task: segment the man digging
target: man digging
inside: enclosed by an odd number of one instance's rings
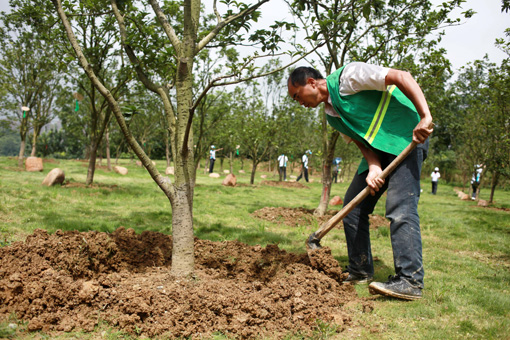
[[[344,199],[344,207],[368,185],[371,193],[343,219],[349,259],[347,270],[349,274],[345,282],[364,283],[372,280],[374,271],[369,232],[369,217],[382,194],[387,191],[386,216],[390,221],[390,231],[394,260],[395,274],[386,282],[372,282],[369,286],[370,293],[410,300],[420,299],[422,295],[424,272],[422,258],[422,242],[417,208],[419,199],[421,166],[428,150],[428,137],[432,132],[432,117],[421,88],[408,72],[363,63],[354,62],[340,68],[325,79],[318,71],[310,67],[299,67],[294,70],[288,80],[288,92],[291,97],[305,107],[315,107],[324,102],[329,124],[341,133],[346,141],[353,141],[361,151],[363,158]],[[413,140],[419,144],[385,180],[377,177],[406,147]]]

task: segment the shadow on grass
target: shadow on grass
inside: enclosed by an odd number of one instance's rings
[[[41,217],[41,223],[46,226],[49,232],[53,232],[59,229],[65,231],[77,230],[82,232],[94,230],[101,232],[112,232],[120,227],[130,228],[134,229],[137,234],[147,230],[169,234],[171,233],[172,213],[161,211],[139,212],[132,212],[127,217],[107,211],[103,211],[92,218],[82,218],[79,216],[70,216],[53,212],[44,213]],[[93,209],[82,208],[80,212],[86,215],[91,215],[95,214]]]

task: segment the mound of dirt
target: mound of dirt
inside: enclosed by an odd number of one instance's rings
[[[316,222],[321,225],[331,219],[339,211],[335,210],[328,210],[324,216],[320,217],[314,215],[314,209],[296,208],[274,207],[265,207],[252,213],[252,216],[268,221],[276,223],[282,223],[286,225],[295,227],[305,225],[311,225]],[[378,227],[385,226],[389,227],[389,220],[382,216],[378,215],[370,215],[370,229],[377,229]],[[342,222],[337,227],[343,227]]]
[[[342,285],[341,268],[326,247],[314,254],[312,264],[306,254],[287,253],[274,244],[264,248],[233,241],[215,242],[195,239],[195,278],[191,280],[174,278],[170,275],[172,244],[171,236],[148,231],[137,235],[132,229],[119,228],[112,234],[97,232],[58,231],[51,235],[42,230],[37,230],[24,241],[0,249],[0,318],[7,318],[11,313],[28,322],[27,330],[66,331],[81,329],[91,332],[101,319],[122,330],[144,336],[169,338],[188,337],[195,338],[211,336],[214,331],[238,338],[255,338],[264,335],[282,337],[291,332],[297,332],[306,337],[316,329],[318,320],[336,325],[339,333],[350,323],[351,317],[343,307],[347,302],[359,301],[364,306],[372,305],[369,300],[360,299],[351,285]]]
[[[297,188],[304,188],[309,189],[309,187],[303,184],[298,182],[280,181],[262,181],[262,185],[265,185],[278,187]]]

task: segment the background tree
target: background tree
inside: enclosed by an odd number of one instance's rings
[[[250,183],[253,185],[258,164],[265,159],[269,151],[273,144],[273,137],[277,129],[275,120],[271,113],[263,103],[258,83],[253,82],[249,88],[250,92],[245,88],[237,88],[234,95],[233,100],[235,104],[232,117],[235,122],[235,128],[238,132],[239,140],[241,145],[252,162]]]
[[[130,78],[130,72],[126,70],[116,56],[119,54],[118,47],[119,38],[114,29],[115,19],[111,16],[100,16],[106,6],[91,2],[87,3],[80,2],[80,10],[85,11],[87,15],[79,15],[73,16],[71,23],[79,43],[88,57],[92,70],[100,82],[106,85],[114,98],[119,99],[126,90],[126,85]],[[98,149],[104,136],[111,119],[111,110],[108,106],[107,100],[103,97],[85,74],[77,72],[77,76],[73,77],[79,93],[85,97],[82,106],[87,116],[87,130],[89,138],[86,156],[89,160],[85,185],[93,184]],[[70,57],[70,61],[74,61],[73,52],[71,48],[67,53]],[[79,65],[75,65],[78,71]]]
[[[18,126],[21,143],[19,148],[18,165],[22,168],[28,131],[32,128],[34,137],[32,154],[35,155],[36,141],[41,127],[51,121],[54,116],[54,97],[59,88],[58,84],[60,78],[59,71],[62,65],[59,60],[54,47],[45,30],[37,31],[26,25],[18,16],[3,14],[0,19],[2,23],[0,34],[0,83],[5,92],[0,109],[6,118]],[[29,107],[29,111],[22,111],[21,106]]]
[[[461,128],[458,132],[457,145],[462,161],[458,166],[466,173],[465,178],[470,179],[476,164],[483,164],[486,172],[491,174],[491,193],[489,201],[493,201],[494,190],[501,178],[508,178],[510,174],[510,111],[510,101],[509,97],[510,74],[509,59],[505,59],[499,67],[492,63],[486,58],[465,67],[458,80],[455,84],[455,89],[457,94],[465,104],[460,111]]]

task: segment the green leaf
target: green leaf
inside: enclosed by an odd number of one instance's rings
[[[371,4],[372,3],[368,2],[363,6],[363,14],[364,18],[368,21],[370,16],[371,10]]]

